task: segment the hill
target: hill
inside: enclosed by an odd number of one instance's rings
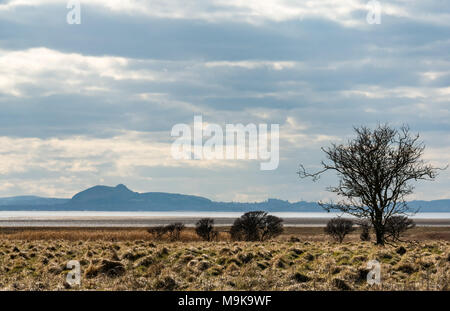
[[[123,183],[113,187],[98,185],[77,193],[70,199],[47,198],[32,196],[23,196],[4,198],[0,198],[0,210],[7,211],[33,210],[42,211],[201,211],[222,212],[226,211],[237,212],[242,212],[254,210],[264,210],[270,212],[323,212],[318,203],[301,201],[292,203],[287,201],[276,199],[269,199],[265,201],[252,203],[230,202],[217,202],[198,196],[159,192],[138,193],[128,189]],[[421,212],[450,212],[450,200],[435,200],[433,201],[410,201],[410,207]]]

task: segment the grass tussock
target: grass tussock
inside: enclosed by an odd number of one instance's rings
[[[116,239],[92,239],[84,241],[72,239],[0,239],[0,289],[5,290],[162,290],[450,290],[450,242],[442,241],[407,242],[394,246],[379,247],[369,242],[350,241],[339,245],[329,241],[305,241],[300,235],[299,242],[291,242],[288,236],[275,241],[257,242],[241,242],[225,241],[211,242],[191,241],[187,243],[183,241],[174,242],[156,241],[141,236],[137,240]],[[82,280],[80,286],[70,287],[65,280],[69,270],[65,267],[70,260],[80,261]],[[376,258],[381,264],[381,285],[367,285],[366,278],[368,273],[367,262]]]

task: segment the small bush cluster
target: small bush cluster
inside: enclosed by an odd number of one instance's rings
[[[235,240],[256,241],[264,241],[271,238],[275,237],[283,233],[283,220],[280,218],[272,215],[268,215],[265,211],[254,211],[252,212],[248,212],[243,215],[239,218],[235,220],[233,225],[230,230],[231,237]]]
[[[217,238],[218,234],[218,232],[214,230],[214,219],[210,218],[204,218],[199,220],[196,224],[196,228],[195,228],[197,235],[201,237],[203,240],[207,241],[211,241]]]
[[[344,240],[345,236],[355,230],[353,226],[353,221],[339,217],[335,218],[333,218],[328,221],[327,225],[324,229],[325,233],[329,235],[334,239],[340,243]]]
[[[155,238],[160,239],[165,235],[168,235],[169,239],[172,240],[180,240],[180,236],[182,231],[186,228],[184,224],[180,222],[175,222],[177,223],[172,223],[165,226],[162,226],[152,227],[148,229],[148,232],[154,236]]]

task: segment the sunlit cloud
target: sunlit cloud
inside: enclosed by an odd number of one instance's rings
[[[351,137],[353,125],[373,125],[386,122],[396,126],[406,123],[416,132],[420,132],[427,146],[426,159],[439,166],[449,162],[450,103],[449,20],[450,4],[439,1],[381,1],[381,25],[370,25],[366,19],[368,9],[366,0],[333,1],[233,0],[193,1],[171,0],[139,1],[99,0],[81,1],[82,25],[66,25],[67,0],[7,0],[0,3],[0,166],[0,196],[27,194],[68,197],[90,185],[124,183],[136,191],[165,191],[203,195],[214,199],[255,201],[275,197],[292,200],[318,200],[331,196],[323,189],[334,181],[331,176],[316,184],[300,182],[295,173],[300,162],[312,169],[317,168],[324,156],[320,148],[334,142],[342,142]],[[172,126],[181,122],[192,126],[193,115],[202,115],[206,124],[280,124],[280,166],[273,172],[260,173],[258,161],[174,160],[170,154]],[[419,185],[413,198],[428,199],[449,197],[450,171],[443,171],[433,186]]]

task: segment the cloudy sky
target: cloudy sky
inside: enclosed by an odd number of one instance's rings
[[[351,138],[353,125],[375,125],[379,122],[388,122],[396,127],[406,122],[414,132],[419,132],[427,147],[425,158],[438,166],[450,163],[450,2],[443,0],[411,0],[381,1],[381,24],[367,23],[367,0],[289,0],[99,0],[81,1],[81,24],[67,24],[67,0],[0,0],[0,197],[27,194],[46,196],[69,197],[80,190],[97,184],[112,185],[123,183],[136,192],[159,191],[202,195],[216,200],[253,201],[275,198],[291,200],[313,200],[330,198],[324,187],[335,182],[332,174],[315,183],[297,178],[296,173],[299,162],[311,169],[317,168],[322,156],[319,147]],[[201,115],[206,123],[280,124],[280,163],[277,170],[261,171],[257,160],[179,161],[171,157],[171,128],[178,123],[192,124],[194,115]],[[450,198],[450,173],[447,169],[434,183],[419,184],[411,199],[428,199]]]

